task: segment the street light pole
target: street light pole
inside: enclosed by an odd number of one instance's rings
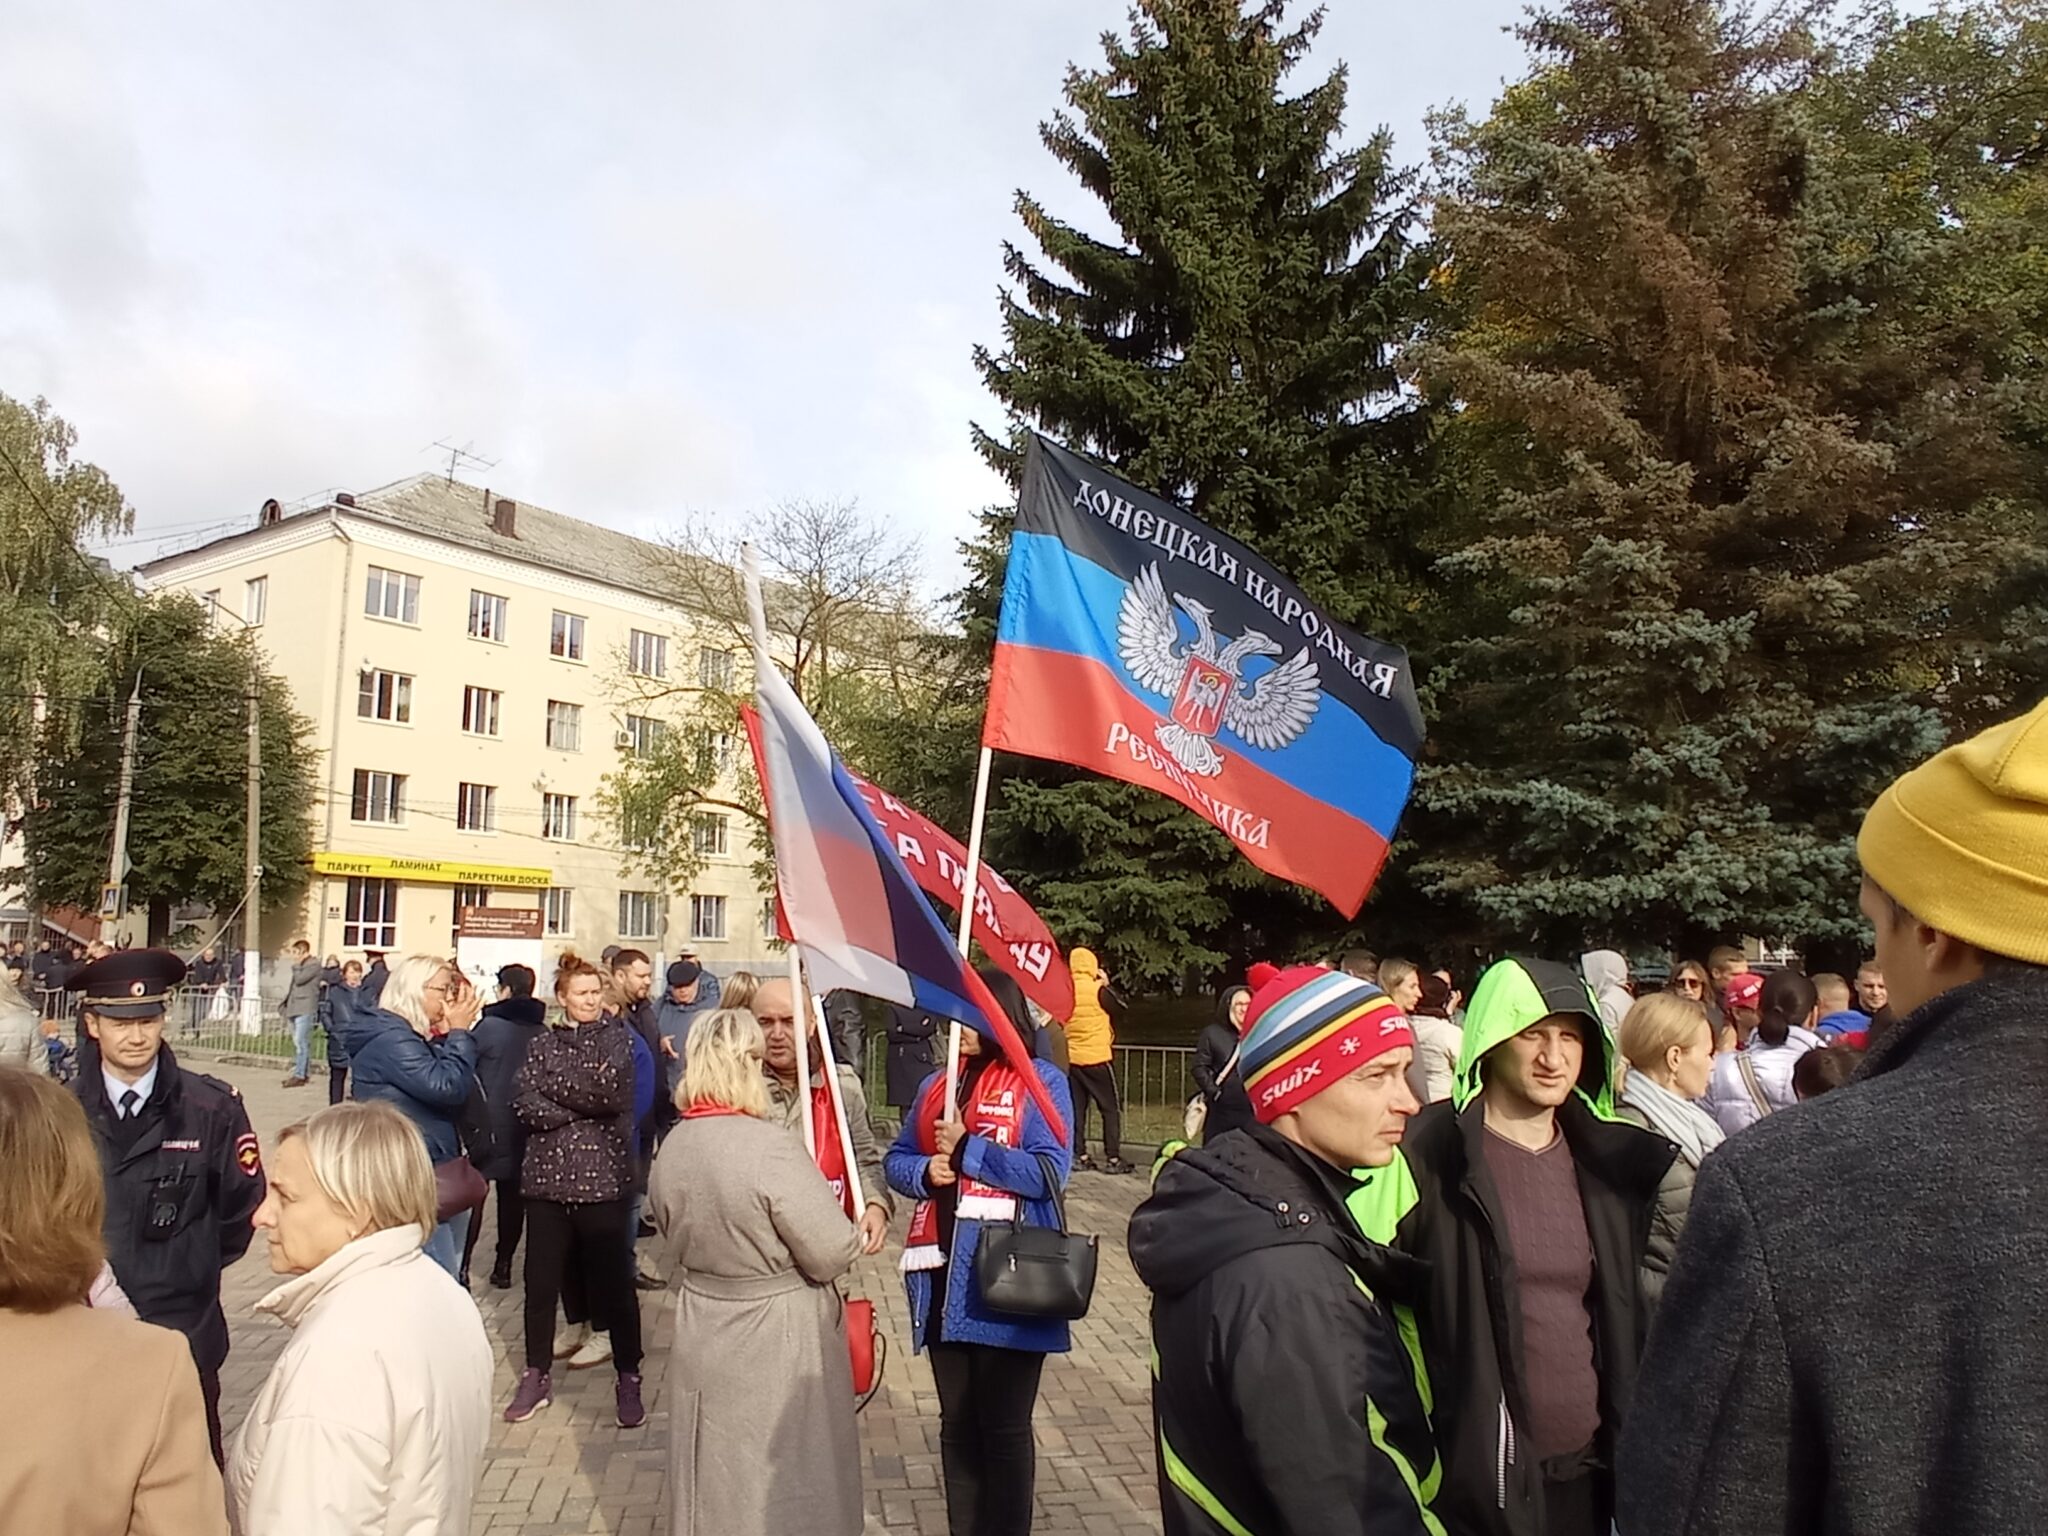
[[[240,1032],[248,1037],[261,1033],[260,964],[261,960],[259,916],[262,869],[260,858],[261,790],[260,690],[254,669],[252,645],[252,668],[248,699],[247,737],[248,741],[246,797],[243,989]]]
[[[124,884],[129,868],[127,849],[134,779],[134,770],[141,703],[140,694],[141,673],[138,669],[126,710],[123,743],[112,851],[109,866],[108,885],[117,889]]]

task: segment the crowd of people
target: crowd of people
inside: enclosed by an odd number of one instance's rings
[[[77,970],[79,1069],[69,1086],[14,1062],[0,1073],[0,1355],[60,1409],[0,1450],[0,1504],[50,1530],[287,1533],[466,1529],[492,1413],[517,1424],[550,1407],[556,1369],[611,1365],[621,1430],[646,1423],[640,1289],[665,1285],[676,1293],[666,1386],[676,1531],[858,1531],[862,1525],[862,1477],[841,1277],[858,1258],[882,1251],[899,1193],[918,1202],[905,1285],[936,1383],[957,1530],[1029,1529],[1033,1462],[1030,1429],[1044,1353],[1068,1347],[1065,1324],[1025,1326],[989,1312],[973,1265],[978,1227],[998,1213],[1040,1215],[1071,1166],[1065,1131],[1015,1107],[1015,1071],[967,1044],[956,1109],[946,1104],[935,1062],[913,1087],[903,1135],[884,1157],[861,1083],[817,1009],[784,978],[712,977],[690,959],[671,964],[658,1002],[648,955],[621,947],[597,963],[564,953],[545,1004],[530,968],[506,966],[488,1007],[455,963],[424,954],[322,969],[296,944],[282,1007],[295,1056],[287,1088],[305,1084],[315,1024],[328,1031],[332,1103],[282,1131],[266,1155],[233,1088],[179,1063],[164,1028],[189,967],[167,950],[114,950]],[[220,1420],[220,1374],[230,1349],[220,1278],[261,1232],[278,1285],[255,1305],[293,1335],[234,1434]],[[492,1351],[468,1288],[479,1217],[495,1189],[497,1224],[488,1284],[508,1290],[523,1252],[523,1359],[509,1403],[491,1404]],[[107,1435],[111,1414],[125,1439],[106,1476],[75,1479],[49,1447]],[[146,1390],[123,1394],[74,1373],[126,1354],[144,1368]],[[801,1431],[803,1475],[770,1476],[761,1447]],[[1025,1040],[1035,1023],[1014,982],[987,974]],[[1045,1063],[1038,1073],[1068,1115],[1065,1074]]]
[[[1676,963],[1662,986],[1634,986],[1618,952],[1498,960],[1463,995],[1452,975],[1356,950],[1335,964],[1259,965],[1223,992],[1195,1050],[1189,1141],[1168,1143],[1128,1230],[1129,1259],[1148,1290],[1162,1519],[1169,1536],[1357,1531],[1496,1536],[2031,1531],[2048,1508],[2037,1404],[2044,1365],[2042,1142],[2029,1132],[2048,1072],[2048,705],[1923,763],[1870,808],[1859,843],[1875,955],[1852,976],[1752,966],[1734,947]],[[662,975],[640,950],[561,956],[550,985],[510,965],[488,1007],[453,962],[425,954],[312,972],[292,955],[293,1087],[310,1071],[311,1017],[343,1055],[346,1093],[261,1145],[234,1090],[178,1062],[163,1017],[188,967],[164,950],[111,951],[78,969],[80,1067],[72,1084],[0,1064],[0,1357],[35,1412],[0,1444],[0,1508],[21,1530],[285,1533],[466,1529],[493,1416],[517,1424],[551,1407],[557,1370],[611,1365],[618,1427],[645,1425],[643,1289],[674,1292],[664,1382],[672,1530],[773,1535],[862,1529],[862,1471],[845,1278],[910,1206],[900,1265],[914,1346],[932,1370],[948,1522],[956,1536],[1012,1536],[1033,1526],[1034,1425],[1045,1359],[1072,1346],[1066,1313],[1005,1308],[985,1260],[994,1233],[1064,1225],[1062,1189],[1089,1156],[1087,1106],[1101,1113],[1102,1171],[1124,1167],[1110,1050],[1123,1005],[1096,957],[1076,949],[1076,1016],[1054,1029],[1006,973],[981,973],[1031,1060],[1007,1058],[966,1028],[954,1082],[939,1066],[943,1020],[892,1015],[885,1078],[902,1123],[885,1148],[867,1111],[861,1026],[781,978],[713,977],[685,957]],[[219,1277],[261,1234],[276,1284],[254,1308],[292,1334],[239,1426],[223,1433],[219,1375],[230,1346]],[[493,1350],[468,1289],[480,1213],[496,1193],[489,1285],[509,1290],[523,1249],[521,1361],[509,1402],[492,1402]],[[94,1475],[76,1476],[68,1452],[91,1442]]]

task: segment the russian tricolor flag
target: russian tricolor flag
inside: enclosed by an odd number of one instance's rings
[[[1056,760],[1167,794],[1212,821],[1262,870],[1318,891],[1348,916],[1356,916],[1382,866],[1411,788],[1424,728],[1406,653],[1334,623],[1297,586],[1238,542],[1040,437],[1029,448],[1005,582],[983,739],[987,747]]]
[[[1065,1138],[1065,1121],[1030,1065],[1030,1052],[1001,1006],[965,960],[872,815],[854,782],[790,686],[757,643],[756,708],[743,711],[762,785],[775,859],[779,901],[788,936],[800,945],[816,992],[847,989],[966,1023],[994,1042],[1015,1067],[1046,1120]]]

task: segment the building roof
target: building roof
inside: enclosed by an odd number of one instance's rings
[[[675,563],[681,556],[664,545],[524,502],[514,502],[511,535],[497,531],[492,510],[498,502],[514,500],[498,492],[435,474],[421,474],[367,492],[330,494],[268,526],[286,526],[310,519],[360,518],[509,559],[555,569],[674,603],[677,593]],[[255,528],[144,563],[140,568],[145,573],[264,529]]]
[[[677,585],[670,570],[677,554],[660,544],[524,502],[516,502],[511,535],[496,529],[491,507],[508,496],[435,474],[423,474],[354,496],[353,514],[513,560],[537,564],[671,601]]]

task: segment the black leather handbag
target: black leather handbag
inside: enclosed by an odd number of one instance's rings
[[[1063,1195],[1052,1160],[1043,1154],[1037,1154],[1047,1182],[1058,1223],[1056,1228],[1028,1226],[1019,1220],[982,1225],[974,1261],[976,1282],[986,1307],[1019,1316],[1072,1320],[1085,1316],[1091,1302],[1097,1271],[1097,1238],[1068,1232]]]

